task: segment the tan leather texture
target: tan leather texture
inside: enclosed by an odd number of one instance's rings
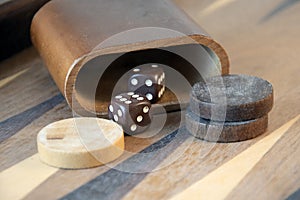
[[[152,62],[168,65],[181,73],[190,81],[191,85],[199,80],[202,76],[195,76],[191,66],[176,55],[168,54],[168,51],[191,52],[189,56],[198,57],[194,48],[195,44],[200,44],[207,55],[201,55],[206,60],[214,60],[217,70],[212,70],[207,74],[213,75],[220,73],[229,74],[229,61],[227,53],[221,45],[215,41],[198,25],[171,1],[167,0],[91,0],[87,1],[75,0],[53,0],[40,9],[33,19],[31,30],[31,37],[34,45],[42,57],[51,75],[70,106],[78,113],[85,115],[92,113],[103,116],[107,115],[107,106],[110,98],[113,93],[113,87],[122,75],[137,65]],[[98,87],[95,95],[85,94],[88,89],[82,82],[89,83],[89,76],[83,76],[79,75],[85,70],[108,67],[102,62],[112,55],[119,57],[125,54],[118,62],[111,63],[102,78],[98,77],[103,84],[102,88]],[[139,31],[135,32],[137,35],[126,39],[112,40],[107,44],[98,48],[100,44],[116,34],[133,29],[141,29],[145,27],[157,27],[168,30],[179,31],[179,35],[157,34],[148,38],[144,35],[139,38]],[[165,107],[167,111],[179,109],[178,95],[183,97],[183,102],[188,103],[189,92],[186,88],[181,94],[174,94],[169,89],[159,103]],[[203,68],[207,69],[211,67],[203,62]]]

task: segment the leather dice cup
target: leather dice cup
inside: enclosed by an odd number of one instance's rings
[[[99,117],[107,118],[107,107],[110,102],[114,87],[118,80],[131,68],[146,63],[159,63],[167,66],[181,73],[192,84],[201,80],[201,76],[195,73],[195,67],[199,70],[203,69],[205,73],[213,75],[228,74],[230,65],[228,56],[224,48],[185,13],[171,0],[158,1],[136,0],[113,1],[109,0],[94,0],[84,3],[80,0],[52,0],[38,11],[31,23],[31,36],[32,42],[42,57],[50,73],[59,89],[65,97],[68,104],[76,113],[82,116],[90,116],[95,114]],[[175,96],[171,91],[166,90],[164,96],[159,103],[166,108],[167,112],[175,111],[188,104],[188,89]],[[199,64],[193,66],[186,58],[195,58]],[[114,8],[117,2],[119,9],[117,15],[108,8]],[[216,64],[216,70],[212,68],[211,61]],[[145,13],[151,13],[151,15],[141,15],[141,10]],[[177,96],[184,100],[179,103]],[[143,92],[145,88],[142,87],[139,92]],[[117,93],[127,92],[125,89]],[[156,90],[162,89],[157,86]]]

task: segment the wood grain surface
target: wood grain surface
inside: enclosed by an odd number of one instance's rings
[[[181,114],[177,112],[169,114],[164,130],[154,137],[145,139],[133,137],[125,137],[127,151],[141,153],[129,156],[125,155],[120,161],[115,163],[117,169],[128,168],[142,173],[133,173],[117,170],[106,166],[84,170],[54,170],[44,176],[34,176],[44,169],[36,164],[34,170],[26,170],[28,176],[39,178],[31,182],[16,173],[11,179],[4,176],[20,168],[36,155],[36,136],[39,130],[51,122],[72,117],[72,113],[50,77],[42,61],[33,48],[28,49],[12,58],[0,63],[0,140],[0,191],[10,191],[12,187],[22,194],[16,198],[35,199],[167,199],[174,198],[188,190],[200,181],[207,181],[218,171],[227,171],[226,176],[215,176],[218,187],[212,184],[210,189],[219,194],[216,199],[298,199],[300,186],[299,133],[300,122],[296,119],[300,113],[300,79],[299,75],[300,29],[297,25],[300,19],[300,0],[267,0],[263,1],[227,0],[220,1],[176,0],[177,4],[181,7],[225,47],[229,54],[232,64],[231,72],[260,76],[273,84],[275,101],[274,107],[270,114],[268,131],[260,137],[243,142],[224,144],[215,144],[193,139],[184,129],[178,127],[181,120]],[[250,160],[257,155],[252,152],[259,151],[260,155],[251,166],[236,165],[234,161],[242,158],[248,160],[242,155],[248,155]],[[208,187],[200,189],[206,197],[196,196],[195,199],[209,199],[205,192]],[[142,156],[146,152],[155,152],[149,160]],[[9,180],[20,181],[21,184],[9,185]],[[239,177],[234,182],[230,180],[231,174]],[[179,158],[165,168],[171,158]],[[281,127],[288,127],[286,131],[280,133]],[[25,180],[27,188],[21,188]],[[240,169],[241,174],[232,169]],[[231,185],[225,185],[227,180]],[[271,137],[272,143],[267,142]],[[158,151],[165,147],[164,151]],[[260,152],[258,147],[263,148]],[[0,197],[5,195],[1,192]]]
[[[214,199],[220,199],[226,197],[240,182],[252,169],[262,158],[274,145],[283,135],[289,134],[291,127],[297,122],[299,122],[300,116],[299,114],[298,116],[287,123],[247,149],[217,169],[212,172],[202,179],[194,184],[190,187],[173,198],[171,199],[199,199],[199,197],[203,198]],[[249,193],[249,197],[254,198]]]

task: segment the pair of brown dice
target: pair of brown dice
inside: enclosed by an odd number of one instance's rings
[[[108,108],[109,118],[121,125],[126,133],[130,135],[140,133],[144,131],[148,128],[151,123],[151,103],[155,103],[163,96],[165,89],[165,74],[162,68],[159,65],[154,64],[150,65],[142,65],[135,68],[130,71],[130,77],[128,80],[128,92],[120,94],[112,98],[111,103]]]

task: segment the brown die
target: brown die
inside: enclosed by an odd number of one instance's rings
[[[153,64],[152,65],[146,64],[147,65],[142,65],[135,68],[131,71],[131,74],[128,83],[128,90],[130,91],[134,91],[139,94],[145,95],[150,102],[151,100],[151,104],[156,102],[161,98],[164,93],[165,89],[165,74],[163,70],[159,65]]]
[[[126,133],[131,135],[135,134],[140,133],[146,130],[151,123],[151,119],[150,114],[151,104],[149,100],[145,96],[131,92],[123,93],[116,96],[112,98],[111,103],[108,108],[109,118],[121,125]]]

